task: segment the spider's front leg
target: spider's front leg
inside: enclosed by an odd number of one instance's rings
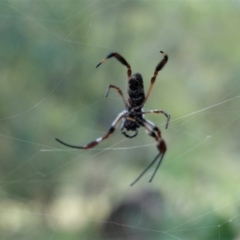
[[[89,149],[94,147],[102,141],[106,139],[114,132],[116,127],[121,120],[121,119],[125,117],[126,113],[125,109],[124,111],[120,113],[114,121],[106,134],[102,137],[98,138],[95,140],[91,142],[84,146],[78,146],[69,144],[62,141],[57,138],[56,137],[56,141],[57,141],[62,144],[69,147],[73,148],[82,149]]]
[[[159,151],[158,155],[152,160],[152,161],[144,170],[138,177],[130,186],[133,186],[148,170],[157,160],[158,158],[159,160],[159,161],[149,181],[150,182],[152,181],[159,167],[167,150],[167,147],[165,142],[161,136],[161,132],[160,129],[151,122],[147,120],[143,119],[141,123],[141,126],[144,127],[144,128],[149,135],[155,139],[157,143],[157,147]]]
[[[140,115],[144,114],[148,114],[149,113],[160,114],[158,113],[164,114],[167,119],[166,126],[165,124],[165,129],[167,129],[170,121],[170,115],[167,113],[165,111],[156,109],[157,110],[142,111],[144,112],[135,113]],[[155,125],[151,123],[153,127]]]

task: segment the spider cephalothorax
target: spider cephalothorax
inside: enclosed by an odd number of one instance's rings
[[[100,66],[105,60],[109,58],[114,57],[125,66],[127,67],[128,83],[128,97],[126,101],[120,88],[113,85],[109,85],[107,89],[106,96],[107,98],[110,88],[116,89],[121,97],[125,105],[125,109],[119,114],[112,124],[109,130],[104,136],[97,139],[84,146],[77,146],[66,143],[58,139],[55,139],[60,143],[69,147],[81,149],[88,149],[92,148],[102,141],[106,139],[114,132],[116,127],[121,120],[122,122],[121,131],[126,137],[131,138],[137,136],[139,127],[143,127],[150,136],[154,138],[157,143],[157,147],[159,152],[154,159],[139,176],[131,185],[131,186],[135,184],[155,162],[159,159],[158,163],[151,178],[150,178],[149,182],[151,182],[155,175],[160,165],[165,154],[167,149],[166,144],[161,135],[161,132],[158,127],[148,120],[143,117],[144,114],[151,113],[159,113],[163,114],[167,117],[166,128],[167,129],[170,119],[170,115],[163,110],[159,110],[141,111],[148,98],[152,90],[154,83],[159,71],[164,67],[168,60],[168,56],[164,52],[160,51],[164,57],[158,64],[155,69],[154,74],[151,79],[150,86],[146,95],[145,96],[144,90],[143,81],[142,77],[140,73],[131,74],[131,68],[127,61],[119,54],[115,52],[109,54],[103,59],[98,63],[96,67]],[[133,134],[128,133],[133,131]]]

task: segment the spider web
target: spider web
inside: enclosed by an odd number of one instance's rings
[[[239,154],[239,113],[240,95],[238,46],[239,42],[239,1],[126,1],[122,0],[84,1],[46,1],[9,0],[0,2],[0,74],[1,88],[0,101],[1,173],[0,238],[5,240],[16,239],[158,239],[240,239]],[[159,126],[168,148],[162,164],[152,183],[148,182],[155,168],[147,172],[143,178],[133,187],[128,186],[158,153],[154,140],[141,130],[136,138],[126,139],[117,129],[111,137],[94,148],[87,151],[73,150],[60,145],[53,139],[57,137],[69,143],[83,145],[105,134],[114,119],[125,106],[115,90],[110,91],[108,98],[104,96],[107,84],[113,84],[121,88],[126,96],[127,82],[126,68],[113,59],[107,61],[96,70],[95,65],[110,52],[116,51],[123,55],[131,65],[133,72],[139,71],[143,75],[146,92],[155,67],[162,57],[159,50],[164,50],[169,56],[169,62],[159,74],[150,97],[143,109],[163,109],[172,116],[169,129],[165,130],[165,117],[158,115],[146,115],[147,119]]]

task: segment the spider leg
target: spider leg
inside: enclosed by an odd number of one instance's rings
[[[121,55],[115,52],[113,52],[109,54],[96,65],[96,68],[100,66],[104,61],[110,58],[114,57],[121,63],[126,66],[128,70],[127,73],[129,79],[131,76],[131,67],[125,59],[125,58],[121,56]]]
[[[145,128],[146,132],[157,141],[157,147],[159,151],[158,155],[153,159],[153,160],[144,170],[138,177],[134,182],[132,182],[130,186],[133,186],[148,170],[157,160],[159,158],[160,158],[158,163],[156,167],[152,176],[149,181],[150,182],[152,181],[162,161],[167,149],[165,141],[162,139],[160,130],[159,129],[159,128],[149,121],[144,119],[142,119],[141,126]]]
[[[138,177],[139,178],[135,178],[137,179],[129,185],[132,186],[139,180],[140,180],[140,179],[148,170],[156,161],[160,156],[160,154],[158,154],[154,159],[144,170]],[[164,155],[163,154],[161,158],[163,158]],[[152,181],[152,176],[151,179]],[[160,160],[161,162],[161,159]],[[154,174],[155,176],[155,173]]]
[[[151,78],[151,82],[147,93],[143,104],[141,105],[144,105],[149,97],[151,93],[153,86],[159,71],[164,67],[168,60],[168,55],[162,51],[159,52],[162,53],[164,58],[159,62],[155,69],[153,77]]]
[[[126,112],[124,109],[124,111],[120,113],[114,121],[106,134],[102,137],[98,138],[95,140],[91,142],[84,146],[78,146],[69,144],[62,141],[57,138],[56,137],[56,141],[57,141],[62,144],[69,147],[73,148],[82,149],[89,149],[94,147],[102,141],[106,139],[114,132],[117,125],[120,121],[121,119],[125,117]]]
[[[160,113],[165,115],[167,119],[166,126],[165,124],[165,129],[167,129],[169,124],[170,119],[170,115],[164,111],[162,110],[151,110],[147,111],[144,111],[139,114],[145,114],[152,113],[156,114]]]
[[[113,85],[109,85],[106,92],[106,96],[107,98],[110,88],[113,88],[117,90],[118,92],[118,93],[122,99],[124,103],[126,108],[130,107],[129,106],[129,105],[125,99],[123,95],[122,90],[120,88]]]

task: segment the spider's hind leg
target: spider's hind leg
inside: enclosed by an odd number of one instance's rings
[[[154,84],[157,77],[159,71],[162,70],[163,66],[164,67],[168,60],[168,55],[162,51],[159,52],[163,55],[163,59],[158,63],[156,67],[153,75],[151,79],[150,85],[145,98],[143,105],[145,104],[148,99],[150,95]]]
[[[110,84],[110,86],[109,84],[106,92],[106,95],[105,95],[107,98],[110,88],[116,89],[118,93],[122,99],[124,103],[126,108],[130,107],[129,106],[129,105],[125,99],[121,89],[118,87]]]
[[[131,68],[131,66],[129,64],[125,59],[125,58],[118,53],[117,52],[113,52],[109,54],[96,65],[96,68],[100,66],[104,61],[110,58],[114,57],[121,63],[125,66],[126,66],[128,70],[127,71],[128,78],[130,78],[132,73]]]

